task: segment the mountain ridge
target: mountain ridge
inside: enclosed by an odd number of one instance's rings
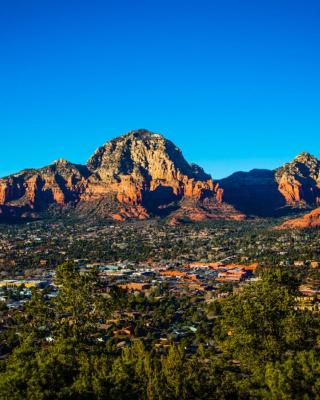
[[[178,209],[187,198],[189,206],[184,208],[186,215],[189,208],[193,217],[197,215],[195,210],[199,209],[199,214],[196,218],[213,218],[212,210],[216,210],[222,202],[223,191],[201,167],[187,162],[179,148],[159,134],[139,129],[113,139],[97,149],[85,165],[72,164],[62,158],[43,168],[24,170],[4,178],[0,179],[0,205],[7,207],[27,207],[33,212],[46,210],[53,205],[63,208],[73,207],[76,213],[119,220],[134,218],[143,219],[155,216],[165,216]],[[228,213],[233,218],[238,213],[229,206]]]
[[[306,152],[302,152],[291,161],[274,170],[262,169],[254,169],[248,172],[235,172],[226,178],[215,181],[198,165],[186,161],[181,150],[172,142],[160,134],[141,129],[132,131],[111,140],[100,146],[88,160],[86,165],[76,164],[63,159],[56,160],[49,165],[38,169],[29,168],[0,179],[0,215],[27,216],[55,209],[62,211],[72,211],[74,215],[113,219],[121,221],[128,219],[143,219],[169,216],[176,221],[187,219],[198,220],[217,218],[236,219],[243,219],[246,215],[264,217],[286,214],[291,210],[317,207],[320,203],[320,160]]]
[[[224,199],[242,212],[264,217],[278,215],[284,215],[292,209],[306,209],[316,207],[320,204],[320,161],[314,156],[306,152],[302,152],[296,156],[293,160],[273,170],[263,169],[254,169],[248,172],[236,172],[224,179],[217,181],[224,190]]]

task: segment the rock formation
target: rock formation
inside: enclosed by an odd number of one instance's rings
[[[8,177],[0,179],[0,205],[4,205],[11,208],[18,207],[26,207],[31,210],[40,211],[44,210],[51,204],[65,206],[70,203],[76,203],[85,188],[86,179],[89,175],[88,169],[84,166],[72,164],[64,160],[58,160],[51,165],[38,169],[28,169],[12,175]]]
[[[303,152],[296,157],[292,162],[286,164],[282,167],[277,169],[275,173],[275,177],[278,184],[279,190],[289,205],[294,206],[302,207],[306,205],[314,206],[316,205],[320,205],[320,161],[315,157],[305,152]]]
[[[114,201],[124,205],[118,213],[114,213],[113,217],[119,219],[132,217],[139,218],[145,218],[150,215],[164,215],[176,207],[178,202],[185,198],[189,198],[200,202],[209,197],[214,199],[216,203],[222,203],[222,191],[200,167],[187,163],[179,148],[159,134],[153,134],[144,130],[130,132],[109,142],[105,145],[99,148],[89,160],[87,165],[92,174],[88,180],[86,190],[81,196],[81,203],[95,202],[112,197]]]
[[[320,208],[318,208],[314,210],[307,214],[302,217],[289,220],[284,222],[283,224],[276,228],[277,229],[299,229],[315,227],[320,227]]]
[[[50,206],[65,208],[73,208],[76,214],[124,220],[131,218],[144,219],[154,216],[164,216],[181,208],[185,217],[195,219],[219,216],[235,218],[239,214],[230,206],[223,205],[223,191],[201,167],[187,162],[178,148],[171,142],[159,134],[155,134],[145,130],[138,130],[119,137],[99,148],[89,160],[86,166],[75,165],[60,159],[48,167],[23,171],[0,180],[0,204],[9,207],[25,207],[29,210],[36,211],[48,210]]]
[[[69,211],[76,216],[85,216],[93,218],[110,218],[121,221],[129,219],[145,219],[155,216],[162,217],[170,215],[173,224],[188,220],[200,220],[220,218],[243,219],[244,215],[271,216],[285,214],[296,208],[312,208],[320,205],[320,161],[307,153],[302,153],[291,162],[273,171],[265,170],[253,170],[249,172],[237,172],[229,177],[216,182],[200,167],[185,160],[179,148],[159,134],[152,133],[146,130],[132,131],[109,142],[97,149],[86,165],[77,165],[61,159],[46,167],[38,169],[28,169],[4,178],[0,179],[0,219],[41,217],[45,212],[49,213]]]
[[[276,210],[282,209],[286,204],[285,200],[278,189],[278,185],[275,179],[275,171],[255,169],[249,172],[237,172],[231,175],[231,176],[220,181],[220,184],[224,191],[224,198],[226,202],[231,204],[237,209],[248,215],[254,215],[266,217],[275,214]]]
[[[224,200],[228,203],[232,204],[235,208],[247,214],[262,216],[274,216],[289,213],[292,209],[299,208],[311,208],[320,205],[320,162],[316,157],[312,156],[308,153],[301,153],[291,162],[273,171],[267,170],[253,170],[249,172],[238,172],[225,179],[220,180],[219,183],[224,191]]]

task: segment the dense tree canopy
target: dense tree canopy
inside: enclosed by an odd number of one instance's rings
[[[261,280],[244,286],[240,291],[208,305],[166,296],[160,304],[152,297],[128,295],[118,290],[113,290],[107,295],[102,291],[98,272],[94,270],[83,274],[71,264],[63,264],[56,272],[56,284],[60,286],[58,296],[53,299],[47,298],[44,292],[35,292],[22,313],[16,313],[13,324],[8,331],[1,333],[3,358],[0,365],[0,398],[5,400],[94,399],[140,399],[161,400],[204,399],[320,399],[319,317],[306,311],[300,311],[295,305],[296,284],[284,274],[278,271],[263,274]],[[185,302],[185,316],[199,322],[194,351],[190,351],[188,337],[177,343],[171,342],[165,350],[157,351],[152,338],[141,340],[138,333],[145,328],[142,324],[128,346],[118,347],[109,332],[102,336],[100,326],[118,310],[153,310],[160,328],[169,327],[172,316],[178,307],[183,307]],[[213,323],[206,319],[210,313]]]

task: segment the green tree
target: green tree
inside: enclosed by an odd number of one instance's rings
[[[276,400],[285,400],[289,399],[302,400],[316,400],[320,399],[320,357],[319,352],[313,351],[303,351],[289,356],[285,361],[281,362],[279,361],[273,364],[269,363],[266,369],[266,383],[270,392],[270,398]]]

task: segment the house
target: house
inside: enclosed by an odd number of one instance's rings
[[[305,262],[304,261],[296,260],[298,261],[294,261],[294,266],[298,267],[306,265],[305,264]]]
[[[185,272],[173,270],[169,271],[166,271],[160,272],[160,276],[170,277],[174,277],[178,278],[187,277],[188,274]]]
[[[132,337],[134,333],[133,328],[131,327],[127,327],[125,328],[117,329],[113,331],[113,336],[116,337],[124,337],[122,336]]]
[[[146,283],[142,283],[128,282],[130,283],[126,283],[117,285],[119,288],[130,291],[140,291],[149,289],[151,286],[151,285]]]
[[[218,278],[217,276],[216,280],[222,282],[238,282],[242,281],[248,277],[249,275],[248,271],[247,271],[243,268],[237,268],[235,269],[227,270],[218,272]]]

